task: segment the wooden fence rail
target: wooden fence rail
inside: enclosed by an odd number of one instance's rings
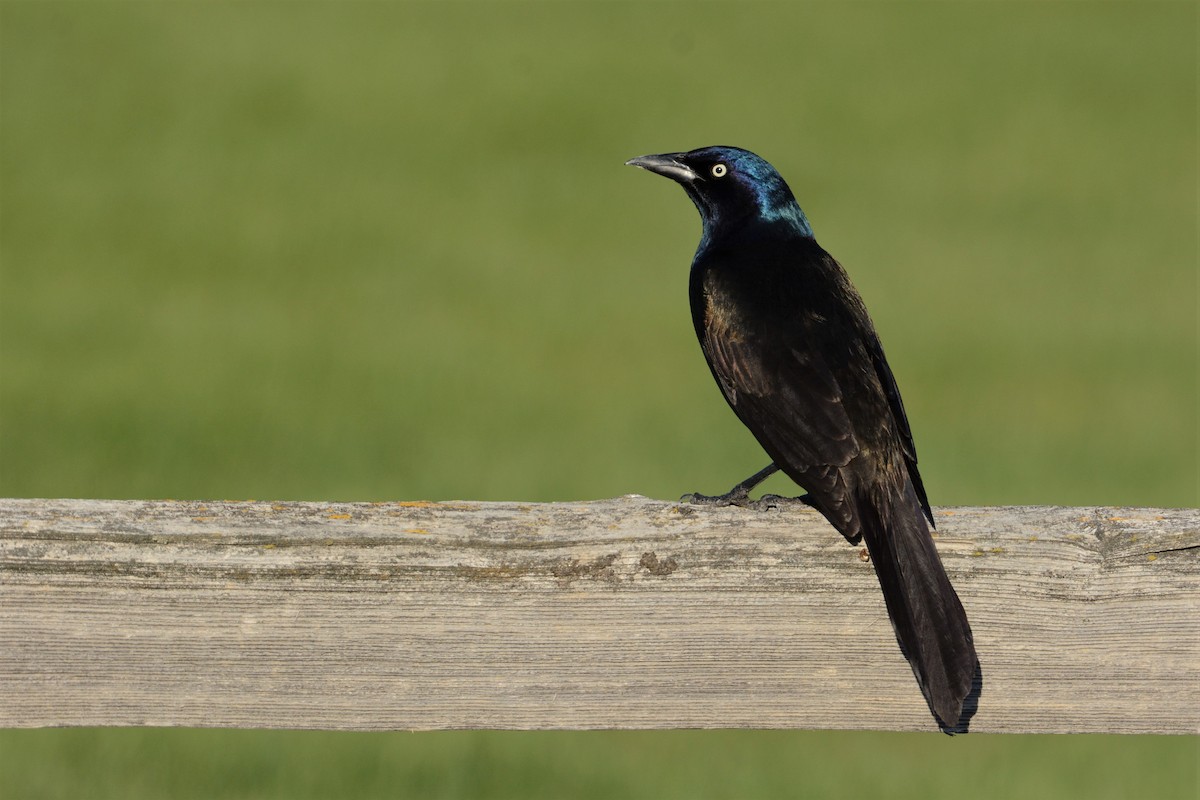
[[[354,503],[0,500],[0,726],[133,725],[349,729],[754,727],[937,730],[891,631],[871,566],[814,512],[703,508],[631,496],[608,501],[546,504],[455,502]],[[982,666],[982,689],[971,732],[1200,732],[1200,509],[1006,507],[938,509],[938,547],[973,623]]]

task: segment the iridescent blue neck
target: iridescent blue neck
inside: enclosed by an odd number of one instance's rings
[[[723,208],[709,203],[705,197],[694,191],[687,191],[700,213],[703,227],[701,249],[722,231],[729,232],[748,224],[782,226],[792,234],[810,238],[814,238],[814,232],[806,216],[785,185],[781,185],[784,196],[765,191],[755,190],[755,202],[753,206],[745,206],[740,210]]]
[[[806,216],[796,201],[789,187],[775,174],[772,179],[757,181],[750,185],[757,207],[759,218],[765,222],[780,222],[792,225],[800,235],[813,238],[814,233]]]
[[[778,222],[789,224],[794,227],[800,235],[811,238],[815,236],[806,215],[794,200],[784,205],[773,205],[769,207],[760,207],[761,218],[765,221]]]

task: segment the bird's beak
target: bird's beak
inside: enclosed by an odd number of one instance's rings
[[[697,172],[677,159],[684,154],[678,153],[670,153],[668,154],[648,155],[628,160],[625,165],[636,166],[672,179],[678,182],[691,182],[697,180]]]

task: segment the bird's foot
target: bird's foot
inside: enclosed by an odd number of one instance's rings
[[[774,494],[766,494],[756,500],[750,500],[748,491],[742,490],[735,489],[722,495],[712,496],[696,493],[686,494],[681,497],[681,502],[692,504],[713,506],[717,507],[734,506],[760,511],[801,507],[815,507],[811,495],[807,494],[799,497],[787,497]]]
[[[698,493],[690,493],[682,496],[680,502],[691,504],[719,507],[731,506],[746,507],[751,504],[748,491],[736,488],[721,495],[711,496]]]
[[[710,496],[697,493],[685,494],[680,501],[686,503],[721,507],[726,506],[751,507],[753,503],[749,499],[749,492],[767,478],[780,469],[772,462],[750,477],[734,486],[731,490],[721,495]]]

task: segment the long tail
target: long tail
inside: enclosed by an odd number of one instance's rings
[[[943,568],[911,481],[906,477],[902,491],[882,485],[861,491],[855,501],[864,540],[872,559],[896,636],[930,708],[945,728],[952,728],[960,721],[964,700],[971,690],[977,666],[972,634],[964,609]]]

